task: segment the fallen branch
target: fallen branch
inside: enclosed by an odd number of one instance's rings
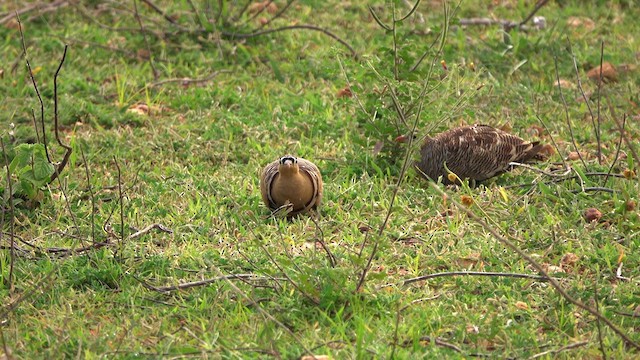
[[[403,286],[418,282],[440,277],[457,276],[473,276],[496,277],[503,277],[520,278],[536,280],[541,281],[547,281],[550,279],[544,276],[527,274],[517,273],[486,272],[466,271],[455,271],[453,272],[446,272],[430,274],[413,278],[403,280],[399,283],[395,284],[386,284],[379,287],[382,288],[395,285],[399,285]]]
[[[176,78],[166,79],[147,84],[149,88],[158,86],[170,83],[179,83],[183,86],[187,86],[191,84],[201,84],[206,83],[214,79],[218,75],[222,73],[229,73],[229,70],[220,70],[214,72],[208,76],[201,78],[194,78],[196,79],[188,78]]]
[[[487,231],[502,244],[513,251],[528,263],[548,281],[551,285],[565,300],[578,307],[586,311],[602,321],[628,345],[640,351],[640,345],[634,341],[621,330],[609,319],[593,308],[572,297],[560,284],[555,278],[550,277],[541,264],[540,264],[529,255],[518,247],[509,239],[502,235],[485,221],[468,208],[446,194],[436,183],[431,182],[428,184],[442,196],[447,196],[448,200],[475,222]]]
[[[529,358],[530,360],[545,356],[546,355],[555,355],[561,352],[577,348],[588,344],[590,342],[586,341],[581,341],[579,342],[573,343],[557,349],[548,350],[534,355]]]
[[[260,276],[253,274],[232,274],[228,275],[220,276],[209,279],[198,281],[183,283],[176,285],[169,286],[159,287],[154,286],[140,279],[138,279],[144,287],[150,290],[164,293],[173,291],[186,289],[195,287],[206,286],[218,282],[222,280],[232,280],[236,279],[243,280],[251,280],[255,281],[270,280],[283,281],[287,279],[281,278],[276,278],[270,277]]]

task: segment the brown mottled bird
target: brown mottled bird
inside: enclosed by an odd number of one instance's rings
[[[445,166],[459,178],[463,180],[468,179],[473,183],[488,179],[510,170],[509,162],[525,163],[545,159],[545,155],[541,151],[545,146],[536,141],[530,142],[501,130],[485,125],[464,126],[452,129],[425,140],[420,151],[420,159],[415,165],[421,175],[436,181],[441,177],[444,184],[460,183],[455,177],[450,178]]]
[[[290,216],[305,212],[311,209],[316,209],[320,204],[322,198],[323,184],[321,174],[317,166],[310,161],[290,155],[286,155],[281,158],[267,165],[263,170],[261,175],[260,184],[262,198],[267,207],[273,211],[279,210],[286,206],[286,210],[290,210],[287,215]]]

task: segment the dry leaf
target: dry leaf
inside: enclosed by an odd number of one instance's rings
[[[8,29],[14,30],[18,30],[20,29],[20,25],[16,18],[12,18],[5,22],[4,26]],[[24,24],[22,24],[22,29],[24,33],[25,31],[26,33]]]
[[[574,28],[581,28],[585,30],[590,31],[594,29],[595,27],[595,23],[592,19],[585,17],[569,17],[567,20],[567,25]]]
[[[528,310],[529,308],[529,307],[526,303],[521,301],[517,301],[515,304],[516,308],[523,310]]]
[[[576,254],[572,253],[567,253],[561,258],[560,263],[561,267],[569,266],[573,266],[579,259],[579,258]]]
[[[568,80],[564,79],[559,79],[556,83],[555,85],[559,86],[564,89],[571,89],[575,87],[575,84],[572,82]]]
[[[568,160],[574,161],[580,159],[580,154],[577,152],[573,151],[568,154],[567,159]]]
[[[595,208],[588,208],[584,213],[584,217],[586,222],[590,223],[595,221],[599,221],[602,217],[602,213],[597,209]]]
[[[634,170],[629,169],[625,169],[623,172],[623,176],[628,180],[632,179],[636,177],[636,174]]]
[[[625,205],[626,211],[634,211],[636,207],[636,201],[632,200],[628,200]]]
[[[540,137],[544,134],[545,130],[543,127],[537,125],[533,125],[528,128],[527,133],[532,136],[536,137]]]
[[[265,10],[270,14],[274,14],[278,11],[278,7],[277,6],[273,1],[266,0],[264,1],[258,2],[251,4],[248,8],[248,12],[251,14],[255,14],[259,12],[261,12]]]
[[[300,360],[331,360],[331,357],[328,355],[305,355],[300,358]]]
[[[462,195],[461,198],[461,203],[466,206],[468,207],[472,205],[473,205],[474,201],[472,197],[467,195]]]
[[[555,148],[550,144],[545,144],[541,149],[539,152],[541,154],[547,157],[550,157],[555,154]]]
[[[127,111],[128,112],[134,113],[140,115],[148,115],[149,113],[149,107],[145,104],[134,104],[136,105],[132,105]]]
[[[342,98],[345,97],[350,98],[353,96],[352,92],[348,86],[338,91],[337,96],[338,98]]]
[[[587,72],[587,76],[592,80],[597,82],[601,72],[602,74],[602,78],[604,82],[613,82],[617,81],[618,75],[615,66],[608,62],[604,62],[602,65],[602,71],[600,66],[593,68]]]
[[[477,334],[479,333],[479,327],[473,324],[467,324],[466,328],[466,332],[468,333]]]

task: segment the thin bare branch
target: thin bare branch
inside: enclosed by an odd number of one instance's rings
[[[59,133],[59,127],[58,104],[58,98],[57,81],[59,73],[65,61],[68,47],[69,46],[65,44],[62,58],[56,71],[54,77],[54,125],[55,137],[59,145],[65,149],[65,153],[62,160],[56,167],[54,173],[49,181],[50,184],[59,176],[65,167],[69,159],[72,152],[72,148],[61,140]]]
[[[183,283],[177,285],[158,287],[152,285],[140,279],[138,279],[145,288],[155,291],[164,293],[179,290],[189,289],[189,288],[205,286],[224,280],[228,281],[236,279],[239,280],[264,281],[268,280],[273,281],[284,281],[287,279],[261,276],[254,274],[231,274],[229,275],[224,275],[205,280]]]
[[[24,34],[22,28],[22,24],[19,16],[15,15],[18,22],[19,28],[23,51],[23,55],[28,71],[31,80],[40,104],[40,109],[42,132],[43,139],[42,142],[44,146],[47,159],[51,164],[46,137],[46,131],[44,123],[44,104],[39,90],[28,58],[27,51]]]
[[[147,87],[152,88],[150,87],[155,87],[171,83],[179,83],[183,86],[188,86],[192,84],[205,84],[214,79],[218,75],[222,73],[230,73],[230,70],[218,70],[203,78],[194,78],[196,79],[188,78],[178,78],[166,79],[147,84]]]
[[[581,162],[586,170],[588,169],[586,164],[576,143],[575,138],[573,131],[573,128],[569,114],[568,106],[565,99],[560,82],[558,67],[558,61],[557,57],[554,57],[555,72],[556,76],[556,81],[558,88],[559,93],[562,101],[566,120],[570,134],[572,144],[573,144],[574,148],[578,155]]]
[[[10,221],[9,225],[10,227],[9,238],[10,236],[10,265],[8,277],[6,280],[6,284],[7,284],[11,293],[13,293],[14,289],[13,278],[13,274],[15,258],[15,243],[14,237],[15,233],[14,222],[15,213],[13,199],[13,190],[11,176],[11,172],[9,166],[10,165],[2,136],[0,136],[0,143],[3,154],[6,171],[7,188],[8,192],[9,211]],[[4,214],[3,214],[3,222],[4,220]],[[4,206],[2,211],[4,212]]]
[[[522,20],[518,25],[519,28],[523,27],[526,23],[532,19],[539,10],[547,4],[549,0],[538,0],[534,8],[529,14],[529,15]]]
[[[134,8],[134,17],[138,23],[142,34],[143,35],[143,39],[147,48],[148,56],[148,61],[152,70],[153,76],[155,81],[157,81],[159,77],[159,73],[154,64],[153,55],[150,44],[148,40],[144,26],[138,12],[137,0],[133,0]],[[197,16],[197,12],[195,15]],[[140,0],[143,1],[145,0]]]
[[[246,39],[269,34],[288,30],[303,29],[321,32],[337,41],[347,48],[351,52],[352,56],[357,57],[357,53],[350,44],[336,35],[330,31],[320,27],[313,25],[301,24],[297,25],[286,26],[278,28],[265,30],[249,33],[237,33],[221,32],[222,36],[226,38],[231,40],[236,39]]]
[[[598,160],[599,164],[602,164],[602,152],[601,139],[599,131],[599,127],[596,123],[596,119],[592,110],[590,102],[583,88],[582,83],[579,72],[575,55],[572,50],[571,43],[569,43],[569,50],[572,58],[574,69],[576,76],[577,86],[580,93],[586,105],[591,119],[592,125],[594,130],[597,143],[597,152]],[[600,70],[602,71],[602,67]]]
[[[399,285],[404,286],[414,283],[440,277],[459,276],[470,276],[493,277],[503,277],[518,278],[529,279],[539,281],[548,281],[548,278],[544,276],[528,274],[516,273],[488,272],[464,271],[455,271],[453,272],[446,272],[430,274],[426,275],[403,280],[399,283],[395,284],[387,284],[380,287],[381,288],[395,285]]]
[[[606,176],[605,177],[603,182],[603,186],[606,186],[608,179],[612,172],[614,167],[618,160],[624,135],[624,131],[626,123],[626,114],[624,114],[620,133],[620,136],[617,144],[616,151],[614,158],[613,158],[610,166]]]
[[[458,202],[449,195],[448,200],[475,222],[487,231],[502,244],[516,253],[524,260],[528,263],[545,278],[552,286],[565,300],[597,317],[622,339],[628,345],[640,350],[640,345],[634,341],[607,318],[599,312],[587,305],[569,295],[566,291],[555,278],[550,277],[543,267],[527,253],[522,250],[506,237],[501,234],[494,228],[468,208]],[[430,186],[442,196],[448,196],[436,183],[429,182]]]
[[[546,351],[536,354],[529,358],[529,360],[531,360],[546,356],[547,355],[555,355],[561,352],[573,349],[587,345],[590,342],[586,341],[580,341],[578,342],[572,343],[558,349],[554,349]]]

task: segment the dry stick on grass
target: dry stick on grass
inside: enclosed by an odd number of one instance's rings
[[[144,26],[138,12],[137,0],[133,0],[134,8],[134,16],[139,25],[148,53],[148,60],[153,73],[154,81],[157,81],[159,77],[159,73],[154,64],[153,57],[150,44],[148,40]]]
[[[519,248],[511,241],[497,231],[481,218],[469,209],[455,200],[451,196],[447,196],[450,202],[467,215],[471,219],[491,234],[502,244],[516,253],[527,262],[547,280],[552,286],[565,300],[578,307],[588,312],[603,322],[613,331],[629,345],[640,351],[640,345],[632,340],[614,324],[607,318],[599,312],[591,307],[571,297],[555,278],[550,277],[543,267],[529,255]],[[429,185],[443,197],[448,195],[436,184],[430,181]]]
[[[596,119],[592,110],[589,99],[586,94],[583,88],[582,83],[579,72],[575,55],[572,50],[571,42],[569,42],[568,46],[571,56],[576,77],[577,85],[579,91],[586,105],[591,119],[592,125],[594,130],[597,143],[597,152],[598,160],[599,164],[602,164],[602,154],[601,135],[599,131],[599,127],[596,123]]]
[[[299,337],[291,330],[285,325],[274,317],[261,307],[255,300],[245,293],[233,283],[230,278],[226,278],[220,269],[216,266],[212,264],[212,268],[218,273],[218,275],[224,279],[232,289],[237,294],[242,297],[250,303],[257,310],[266,318],[270,320],[280,327],[292,338],[298,343],[307,354],[312,355],[311,351],[307,348]]]
[[[123,248],[124,234],[125,229],[124,218],[124,207],[123,203],[124,199],[123,196],[122,187],[121,170],[119,164],[115,155],[114,154],[113,159],[117,170],[118,188],[119,203],[120,213],[120,222],[121,226],[120,231],[119,245],[117,251],[116,249],[116,254],[119,252],[121,257],[123,255],[123,251],[122,246]],[[117,257],[115,254],[114,257]]]
[[[312,216],[310,216],[310,218],[314,223],[316,227],[317,232],[320,236],[316,235],[316,241],[320,243],[323,249],[327,255],[327,257],[332,268],[336,268],[337,262],[336,258],[324,241],[324,233],[316,219]]]
[[[11,293],[13,293],[14,289],[13,278],[13,273],[15,258],[15,251],[14,236],[15,232],[14,223],[14,219],[15,215],[13,199],[13,191],[11,177],[11,172],[9,167],[10,163],[8,161],[7,152],[5,148],[4,141],[0,135],[0,143],[4,157],[4,161],[6,169],[6,175],[8,194],[8,198],[10,214],[10,264],[7,284]],[[3,211],[2,218],[4,223],[4,206]],[[5,192],[6,195],[6,189]]]
[[[42,142],[44,146],[47,159],[50,164],[52,162],[49,155],[48,147],[46,138],[46,134],[44,116],[44,104],[36,81],[27,55],[27,51],[25,39],[20,18],[17,14],[16,16],[17,22],[18,22],[19,28],[23,51],[23,55],[30,78],[40,104],[40,110],[42,130],[43,141]]]
[[[603,182],[603,186],[606,185],[616,163],[617,163],[621,149],[621,145],[623,140],[623,132],[625,128],[626,122],[626,114],[624,114],[621,129],[622,127],[622,131],[620,131],[620,135],[616,149],[616,152],[614,158],[613,158],[610,166],[606,176],[605,177]]]
[[[153,291],[165,293],[178,290],[182,290],[196,287],[205,286],[224,280],[234,280],[232,279],[259,281],[269,280],[276,281],[285,281],[285,278],[277,278],[260,276],[253,274],[230,274],[216,277],[209,279],[198,281],[183,283],[177,285],[158,287],[152,285],[134,276],[135,279],[137,280],[146,288]]]
[[[587,345],[590,341],[579,341],[581,342],[572,343],[558,349],[555,349],[546,351],[536,354],[529,358],[529,360],[531,360],[535,359],[549,355],[555,355],[561,352],[577,348],[583,346]]]
[[[640,162],[640,158],[636,152],[635,143],[630,139],[629,135],[626,131],[624,126],[621,124],[616,115],[615,108],[612,104],[610,99],[607,96],[607,104],[609,108],[611,115],[615,122],[625,142],[625,144],[631,153],[634,159],[634,163],[635,163],[637,167]],[[626,118],[626,113],[625,116]]]
[[[323,28],[313,25],[305,24],[296,25],[286,26],[278,28],[265,30],[249,33],[232,33],[223,31],[221,34],[224,38],[231,40],[238,39],[246,39],[260,36],[283,31],[290,30],[303,29],[321,32],[337,41],[348,49],[351,53],[354,58],[358,57],[357,53],[350,44],[332,32]]]
[[[411,162],[411,155],[414,138],[413,134],[415,134],[423,107],[426,93],[428,89],[428,84],[435,67],[433,62],[432,62],[420,93],[418,107],[408,141],[407,148],[400,173],[393,192],[385,218],[378,231],[376,239],[366,264],[359,279],[354,292],[358,293],[364,284],[368,273],[371,267],[373,259],[376,255],[380,240],[390,218],[397,194]],[[441,42],[435,56],[437,58],[443,50],[445,42],[445,34],[447,33],[450,19],[449,10],[445,1],[444,6],[445,16],[443,34]],[[406,117],[400,107],[396,107],[396,112],[403,122],[407,124]],[[367,237],[365,237],[361,250],[365,247]]]
[[[208,76],[201,78],[191,79],[193,78],[178,78],[166,79],[154,82],[146,85],[149,88],[158,86],[170,83],[174,83],[178,82],[183,86],[187,86],[191,84],[201,84],[206,83],[214,79],[218,75],[222,73],[230,73],[230,70],[220,70],[214,72]]]
[[[547,4],[549,0],[538,0],[534,8],[530,14],[518,24],[519,27],[523,27],[528,21],[532,19],[539,10]]]
[[[558,61],[557,57],[554,57],[554,61],[556,78],[558,88],[560,96],[562,101],[563,107],[565,114],[567,125],[569,129],[571,140],[575,150],[577,153],[581,162],[586,170],[588,169],[586,163],[583,158],[581,153],[576,143],[575,138],[573,131],[573,128],[569,114],[568,106],[565,99],[560,82],[558,67]]]
[[[548,281],[548,277],[536,275],[517,273],[487,272],[465,271],[455,271],[453,272],[446,272],[430,274],[426,275],[403,280],[399,283],[395,284],[387,284],[379,287],[382,288],[387,287],[395,285],[400,285],[405,286],[414,283],[431,279],[440,277],[457,276],[473,276],[496,277],[502,277],[519,278],[535,280],[540,281]]]
[[[79,146],[80,152],[83,162],[88,189],[90,195],[91,205],[91,217],[90,221],[91,225],[91,235],[92,243],[96,244],[95,229],[95,215],[96,211],[95,202],[95,196],[91,182],[91,178],[90,171],[82,146]]]
[[[17,16],[25,14],[33,10],[38,10],[40,16],[41,15],[47,12],[55,11],[57,8],[68,5],[68,0],[59,0],[51,3],[46,3],[44,2],[31,4],[21,9],[9,13],[0,19],[0,25],[4,25],[13,18]]]
[[[65,153],[61,162],[55,167],[55,171],[50,180],[49,181],[50,185],[61,173],[65,167],[69,159],[72,152],[72,148],[68,145],[62,142],[59,133],[59,125],[58,106],[57,83],[58,76],[66,58],[67,50],[69,46],[65,44],[62,58],[56,71],[54,77],[54,132],[58,145],[65,149]],[[44,125],[43,128],[44,131]]]
[[[601,42],[600,62],[599,75],[597,85],[597,124],[596,133],[600,136],[601,118],[601,91],[603,80],[602,72],[603,72],[604,45],[604,39]],[[602,151],[600,143],[600,137],[598,139],[598,159],[600,164],[602,164]]]
[[[272,17],[258,27],[258,30],[261,29],[265,28],[267,26],[273,21],[281,17],[287,10],[295,0],[289,0],[281,10],[279,11]]]
[[[604,360],[607,360],[607,357],[602,336],[601,322],[598,318],[596,321],[598,338],[600,351],[602,355]],[[594,292],[594,296],[595,308],[599,313],[599,307],[598,290],[596,280],[595,282],[595,278],[593,282]],[[598,274],[599,276],[599,272],[598,270]],[[599,278],[600,276],[596,277]]]
[[[444,341],[439,338],[435,338],[428,336],[423,336],[418,339],[418,341],[423,341],[431,343],[433,342],[435,345],[447,348],[456,352],[460,353],[464,353],[462,349],[456,345],[449,343]],[[412,345],[413,341],[412,339],[409,339],[404,341],[402,345],[403,347],[407,347]]]

